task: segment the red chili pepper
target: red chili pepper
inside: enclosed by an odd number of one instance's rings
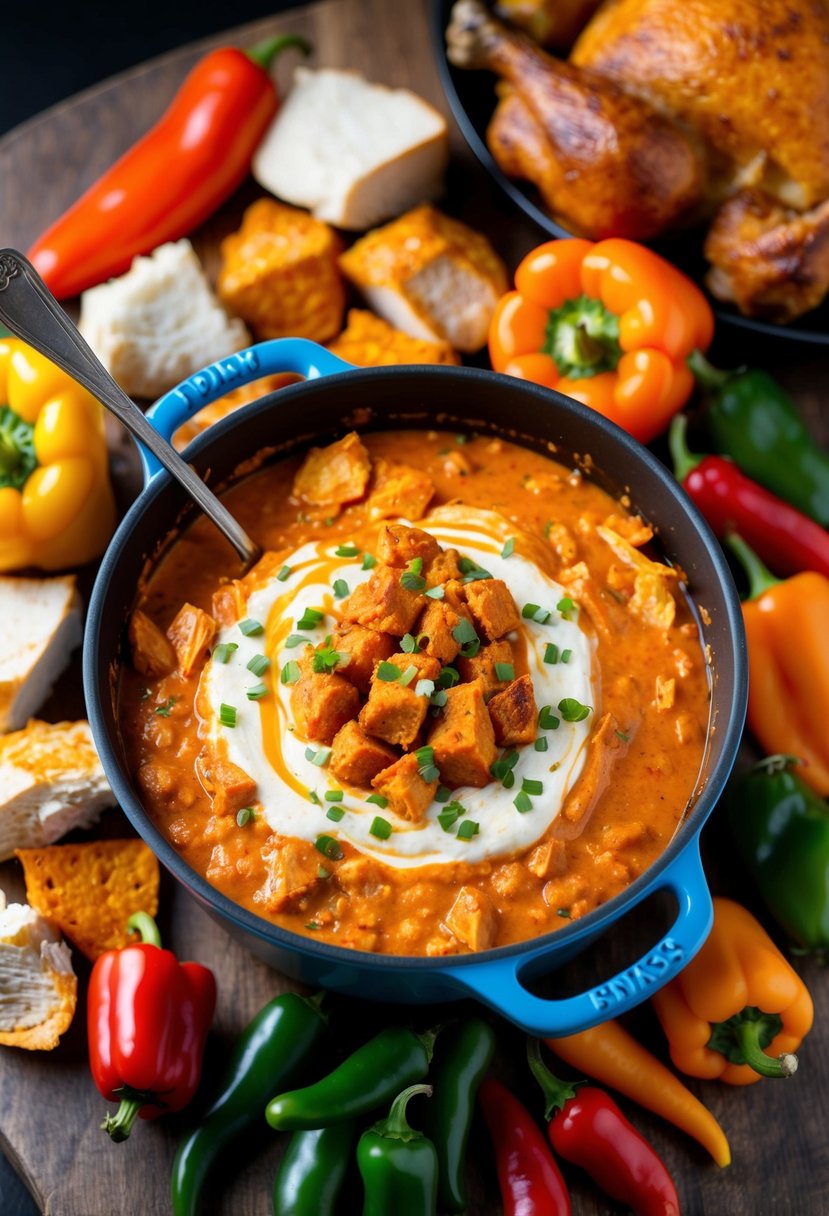
[[[570,1196],[565,1182],[539,1128],[523,1105],[497,1080],[487,1077],[480,1086],[478,1095],[494,1147],[498,1175],[505,1216],[571,1216]]]
[[[287,35],[246,51],[226,47],[210,53],[189,73],[163,117],[36,241],[27,254],[55,296],[63,300],[128,269],[134,257],[190,233],[238,188],[249,172],[250,159],[278,108],[278,95],[267,70],[274,57],[287,46],[295,46],[308,53],[309,45],[296,35]]]
[[[676,476],[719,538],[736,531],[778,574],[793,574],[810,570],[829,576],[829,532],[807,516],[744,475],[732,461],[718,456],[699,456],[690,452],[685,441],[687,418],[678,414],[671,423],[670,448]]]
[[[528,1063],[545,1096],[549,1139],[560,1156],[585,1170],[608,1195],[631,1208],[637,1216],[679,1216],[680,1208],[676,1189],[668,1171],[658,1154],[625,1117],[614,1101],[603,1091],[593,1086],[576,1086],[561,1081],[548,1070],[542,1061],[539,1040],[530,1039],[527,1046]]]
[[[88,989],[88,1038],[91,1073],[98,1089],[107,1100],[121,1102],[115,1117],[108,1113],[102,1126],[116,1142],[127,1139],[136,1116],[150,1120],[168,1111],[180,1111],[192,1098],[198,1085],[204,1046],[215,1008],[216,988],[212,971],[191,961],[180,965],[171,951],[160,948],[160,936],[153,920],[143,912],[130,918],[128,927],[139,930],[143,942],[101,954],[93,968]]]

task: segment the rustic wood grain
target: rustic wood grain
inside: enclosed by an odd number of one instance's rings
[[[159,116],[190,66],[210,47],[232,41],[244,45],[289,29],[311,38],[319,64],[357,68],[376,81],[411,86],[446,111],[428,41],[425,0],[393,5],[384,0],[329,0],[169,54],[97,87],[27,123],[0,141],[0,244],[23,248]],[[168,1178],[175,1143],[186,1117],[139,1124],[127,1144],[111,1145],[98,1127],[104,1108],[86,1068],[84,1002],[59,1049],[43,1055],[7,1049],[0,1054],[0,1141],[44,1212],[54,1216],[153,1216],[169,1211]],[[829,1076],[829,982],[815,963],[796,962],[817,998],[817,1027],[803,1051],[801,1072],[790,1083],[761,1083],[746,1090],[690,1083],[720,1120],[731,1138],[735,1164],[720,1172],[695,1143],[626,1101],[621,1105],[659,1149],[676,1179],[686,1216],[817,1216],[829,1210]],[[213,1076],[232,1038],[265,1001],[291,984],[243,951],[165,875],[162,891],[162,931],[179,954],[211,964],[219,982],[219,1005],[205,1073]],[[538,240],[538,234],[498,192],[469,155],[457,130],[453,130],[455,157],[449,179],[449,209],[488,232],[511,265]],[[752,361],[771,368],[792,391],[815,432],[828,442],[829,428],[820,406],[827,359],[818,352],[726,329],[714,354],[724,364]],[[270,1188],[284,1140],[271,1136],[260,1153],[238,1156],[212,1189],[206,1213],[261,1216],[270,1212]],[[666,910],[658,904],[629,919],[596,948],[555,977],[561,995],[602,978],[630,962],[654,937]],[[732,861],[727,834],[715,815],[702,837],[713,890],[739,897],[761,914],[757,899]],[[501,1210],[488,1142],[479,1127],[473,1140],[470,1216],[496,1216]],[[215,273],[217,241],[236,224],[243,206],[257,193],[251,183],[193,238],[201,255]],[[406,1018],[407,1012],[335,1000],[335,1021],[346,1037],[358,1036],[389,1017]],[[496,1068],[539,1108],[522,1064],[522,1036],[503,1025]],[[606,1201],[577,1171],[569,1171],[575,1216],[612,1216],[622,1210]],[[82,715],[77,668],[64,678],[44,716]],[[646,1008],[626,1019],[633,1032],[666,1060],[661,1032]],[[120,447],[118,476],[124,501],[134,489],[134,464]],[[0,885],[14,898],[23,890],[14,863],[0,867]],[[109,836],[130,831],[119,812],[111,813],[104,829]],[[355,1216],[362,1203],[353,1193],[341,1210]],[[417,1024],[425,1024],[435,1011],[410,1011]],[[285,84],[292,69],[287,56],[278,69]],[[78,961],[82,990],[88,974],[85,962]]]

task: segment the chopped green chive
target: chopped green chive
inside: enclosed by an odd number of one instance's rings
[[[563,919],[571,919],[571,911],[566,908],[557,908],[557,916]]]
[[[515,678],[514,664],[505,663],[495,663],[495,670],[496,678],[502,682],[512,682]]]
[[[465,445],[468,441],[468,437],[464,434],[459,433],[454,436],[456,444],[461,445]]]
[[[408,687],[417,674],[418,669],[415,665],[410,665],[401,672],[399,679],[399,683],[404,687]]]
[[[339,822],[345,816],[345,810],[338,806],[329,806],[326,811],[326,817],[333,822]]]
[[[554,730],[558,729],[560,723],[560,719],[552,713],[552,706],[543,706],[539,714],[539,724],[543,729]]]
[[[430,695],[430,703],[434,712],[446,706],[448,700],[447,691],[440,689]]]
[[[340,860],[343,856],[343,851],[337,840],[329,835],[322,834],[315,840],[315,848],[330,860]]]
[[[376,670],[376,677],[381,681],[390,683],[399,681],[402,673],[400,668],[396,664],[385,661],[381,661]]]
[[[426,581],[423,576],[408,569],[402,574],[400,582],[402,587],[412,592],[423,592],[426,586]],[[421,561],[423,559],[414,559]]]
[[[553,521],[549,520],[544,523],[543,529],[543,534],[546,540],[549,538],[553,525]]]
[[[284,644],[286,648],[294,648],[301,644],[310,644],[309,639],[302,634],[292,633],[286,639]]]
[[[344,794],[343,790],[339,789],[331,789],[326,791],[324,797],[327,802],[340,802],[343,800]]]
[[[329,747],[322,746],[318,748],[309,747],[305,748],[305,758],[318,767],[325,765],[330,757],[332,749]]]
[[[388,800],[383,794],[375,793],[370,795],[366,798],[366,802],[377,806],[384,809],[388,804]]]
[[[415,638],[411,633],[406,633],[401,640],[400,646],[402,651],[405,653],[413,653],[417,647],[417,643]]]
[[[499,780],[506,784],[505,778],[512,773],[512,771],[517,763],[519,756],[518,751],[514,749],[504,754],[490,766],[490,773],[497,780]],[[508,784],[507,788],[511,788]]]
[[[563,719],[568,722],[577,722],[585,720],[591,712],[592,707],[581,704],[576,698],[564,698],[557,705]]]
[[[522,618],[526,619],[530,619],[540,624],[546,624],[550,619],[551,615],[550,611],[532,603],[526,603],[522,608]]]
[[[572,649],[565,649],[561,655],[561,662],[565,664],[569,662],[572,657]]]
[[[302,617],[298,620],[296,625],[297,629],[306,631],[315,629],[324,618],[325,614],[321,611],[313,608],[305,608]]]
[[[548,749],[548,740],[546,736],[539,736],[534,743],[534,749],[538,752],[546,752]]]
[[[280,673],[280,682],[284,685],[288,685],[296,683],[301,678],[301,671],[299,665],[296,661],[291,660],[284,664]]]
[[[318,922],[313,921],[305,924],[306,929],[315,931],[321,929],[322,925]]]
[[[163,717],[168,718],[175,703],[177,698],[175,696],[171,696],[163,703],[155,707],[154,711],[156,715]]]
[[[416,557],[411,559],[407,567],[409,571],[417,575],[422,574],[423,568],[423,557]]]
[[[572,615],[576,610],[576,605],[570,596],[565,596],[556,605],[557,609],[564,619],[571,619]]]
[[[436,601],[443,600],[445,595],[445,590],[444,586],[440,584],[426,590],[424,594],[429,598]]]
[[[334,596],[338,599],[346,598],[349,594],[349,587],[345,580],[341,579],[336,579],[333,584]]]
[[[545,645],[543,661],[548,664],[557,664],[559,660],[559,647],[551,642]]]
[[[213,660],[219,663],[226,664],[231,656],[238,648],[238,644],[232,643],[220,643],[213,649],[212,656]]]
[[[509,558],[514,553],[515,545],[515,537],[509,537],[504,544],[501,554],[501,558]]]
[[[271,660],[266,656],[262,654],[257,654],[247,663],[247,669],[257,676],[261,676],[271,667]]]
[[[424,697],[431,698],[434,693],[435,689],[434,681],[429,679],[419,679],[415,687],[415,695],[419,697]]]
[[[253,701],[261,699],[268,695],[269,690],[266,684],[261,682],[246,689],[246,695],[247,699]]]
[[[630,740],[630,736],[624,732],[616,729],[616,735],[623,743],[627,744]]]
[[[325,646],[316,650],[313,655],[312,664],[313,671],[317,673],[330,673],[337,667],[347,665],[351,656],[345,652],[340,652],[333,649],[328,638]]]
[[[414,754],[417,758],[419,774],[424,781],[429,782],[439,779],[439,771],[434,762],[434,752],[432,746],[425,746],[416,750]]]
[[[256,636],[261,635],[264,631],[264,627],[262,623],[252,618],[247,618],[240,622],[238,626],[239,630],[246,636]]]
[[[237,824],[240,828],[245,826],[256,817],[252,807],[246,807],[239,810],[236,817]]]
[[[317,876],[321,879],[328,879],[330,876],[330,871],[320,864],[317,869]]]
[[[435,801],[442,804],[448,802],[451,797],[451,790],[443,785],[439,785],[434,797]]]
[[[219,718],[221,725],[228,727],[233,728],[237,725],[237,711],[236,707],[221,702]]]
[[[310,800],[314,805],[321,806],[322,804],[320,799],[316,792],[312,790],[309,790],[308,795]]]
[[[338,546],[335,550],[335,555],[339,557],[346,557],[350,558],[359,556],[360,552],[359,548],[353,545],[348,544]]]
[[[450,666],[442,667],[442,669],[436,681],[438,688],[453,688],[460,680],[460,675],[456,669]]]
[[[463,840],[469,840],[479,833],[479,825],[477,822],[465,819],[459,825],[457,833],[457,838]]]
[[[462,556],[459,560],[458,564],[465,583],[489,579],[493,577],[491,573],[466,556]]]
[[[472,658],[478,652],[481,644],[477,634],[470,621],[463,619],[452,630],[453,638],[460,644],[462,657]]]
[[[379,816],[375,816],[369,830],[370,833],[378,839],[387,840],[392,833],[392,826],[389,821]]]
[[[532,810],[532,801],[528,794],[522,789],[517,795],[513,801],[516,808],[520,813],[525,813]]]
[[[460,801],[454,800],[447,805],[438,815],[438,821],[440,825],[445,832],[450,832],[457,820],[466,814],[466,809]]]
[[[502,784],[504,788],[509,789],[513,788],[515,784],[515,773],[511,770],[507,772],[502,780]]]
[[[524,777],[522,781],[522,792],[531,795],[541,795],[543,792],[543,782],[540,780],[536,780]]]
[[[283,582],[287,580],[292,571],[291,567],[287,565],[283,565],[277,574],[276,577],[278,581]]]
[[[375,567],[377,563],[377,558],[370,554],[364,554],[361,566],[362,570],[369,570]]]

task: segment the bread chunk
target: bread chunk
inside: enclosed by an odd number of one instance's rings
[[[373,677],[368,700],[360,712],[359,723],[364,730],[390,743],[409,748],[415,741],[424,722],[429,705],[429,697],[416,694],[416,686],[419,679],[435,680],[440,672],[440,663],[426,654],[394,654],[389,661],[402,671],[415,666],[417,673],[405,687],[398,682],[381,680],[376,672]]]
[[[506,664],[512,665],[514,656],[511,645],[505,638],[481,647],[477,654],[470,658],[458,656],[454,664],[463,680],[469,682],[481,679],[485,697],[504,689],[510,681],[499,678],[495,665]]]
[[[462,886],[446,918],[446,926],[458,941],[472,951],[484,950],[490,947],[494,941],[498,925],[498,912],[490,900],[483,892],[472,886]]]
[[[387,634],[355,624],[343,624],[333,632],[331,644],[333,649],[340,653],[348,655],[348,661],[338,666],[337,673],[342,675],[364,693],[368,693],[373,673],[378,662],[388,659],[398,649],[398,639]]]
[[[426,600],[422,593],[411,591],[401,585],[401,570],[386,566],[379,566],[368,581],[360,585],[342,604],[341,609],[343,620],[352,621],[382,633],[388,633],[401,637],[411,630]]]
[[[370,476],[371,464],[369,453],[355,432],[351,432],[326,448],[312,448],[295,478],[292,493],[295,498],[315,506],[341,505],[359,500],[363,496]]]
[[[397,760],[397,753],[383,742],[368,735],[357,722],[352,721],[345,724],[336,735],[329,763],[329,770],[335,778],[347,784],[365,787],[370,785],[374,777]]]
[[[52,1050],[71,1023],[77,1003],[77,979],[74,973],[69,950],[47,920],[26,904],[5,904],[5,896],[0,892],[0,1008],[0,1045],[17,1047],[29,1050]]]
[[[460,645],[453,636],[453,631],[460,622],[461,618],[449,605],[441,601],[431,601],[417,623],[417,638],[422,652],[437,659],[442,664],[450,664],[460,650]]]
[[[359,710],[360,700],[358,690],[341,675],[307,671],[293,688],[291,703],[300,737],[330,745],[339,730],[350,720],[356,718]]]
[[[391,517],[404,517],[414,520],[422,518],[434,493],[434,484],[428,474],[421,470],[406,465],[394,463],[380,457],[375,463],[375,476],[366,506],[369,519],[373,521]]]
[[[393,567],[406,567],[414,559],[421,559],[425,566],[436,558],[441,552],[439,544],[435,538],[421,529],[399,524],[387,524],[381,529],[377,552],[379,560]]]
[[[379,773],[372,781],[373,788],[387,798],[389,807],[396,815],[413,822],[419,822],[434,798],[438,785],[438,780],[425,781],[419,772],[419,763],[415,753],[410,753]]]
[[[0,731],[18,730],[38,711],[51,692],[54,684],[69,663],[72,651],[82,642],[81,603],[74,575],[35,579],[0,576],[0,618],[4,622],[0,635]]]
[[[213,617],[196,606],[185,603],[179,611],[167,631],[167,636],[174,649],[180,674],[186,678],[201,664],[214,640],[217,630],[217,625]]]
[[[487,707],[494,731],[496,743],[501,747],[531,744],[536,737],[537,719],[537,710],[531,678],[527,673],[510,682],[507,688],[493,696]]]
[[[347,315],[347,328],[328,345],[328,349],[342,359],[358,366],[382,366],[410,364],[455,365],[460,364],[460,359],[448,342],[426,341],[412,337],[367,310],[350,309]]]
[[[481,579],[465,584],[466,600],[478,632],[491,642],[503,637],[507,633],[520,627],[520,615],[512,595],[505,583],[499,579]]]
[[[482,681],[476,680],[471,683],[458,685],[447,691],[447,700],[445,708],[429,736],[429,743],[434,751],[434,760],[440,772],[442,784],[452,788],[468,785],[480,788],[491,782],[490,767],[497,753],[493,729],[484,700]]]

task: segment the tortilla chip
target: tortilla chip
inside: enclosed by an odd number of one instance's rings
[[[52,846],[38,849],[22,849],[15,852],[23,866],[28,903],[55,925],[92,962],[107,950],[121,948],[131,941],[126,922],[133,913],[143,911],[154,917],[158,907],[159,867],[155,855],[140,839],[127,839]]]

